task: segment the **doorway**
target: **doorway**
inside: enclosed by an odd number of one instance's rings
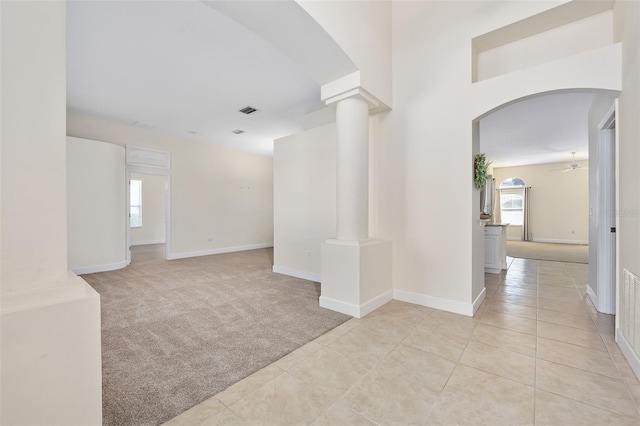
[[[590,275],[596,277],[596,285],[588,287],[590,298],[599,312],[607,314],[616,314],[618,280],[617,267],[617,244],[616,231],[618,227],[617,220],[617,178],[617,150],[616,118],[617,100],[611,107],[598,127],[597,164],[594,211],[591,212],[595,220],[597,250],[596,255],[596,262]]]
[[[127,223],[127,234],[128,260],[130,264],[132,248],[135,247],[137,252],[145,253],[149,251],[160,253],[164,259],[168,259],[170,251],[170,174],[161,172],[133,170],[127,170],[127,177],[128,188],[127,193],[128,218]]]

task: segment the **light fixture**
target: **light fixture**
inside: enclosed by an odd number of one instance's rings
[[[231,132],[237,135],[244,133],[245,131],[240,129],[236,129]]]

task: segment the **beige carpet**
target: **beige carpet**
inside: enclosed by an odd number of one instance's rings
[[[588,245],[567,244],[547,243],[524,241],[507,241],[507,256],[518,258],[553,261],[577,263],[588,263]]]
[[[267,249],[170,261],[161,259],[162,246],[134,247],[132,265],[120,270],[83,276],[101,296],[102,312],[103,400],[103,425],[156,425],[168,420],[328,331],[351,317],[318,307],[319,284],[271,273],[273,250]]]

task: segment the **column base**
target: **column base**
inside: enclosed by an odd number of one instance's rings
[[[328,240],[322,245],[321,286],[320,306],[358,318],[362,317],[393,299],[392,278],[391,241],[375,240],[352,241],[336,240]]]
[[[102,421],[102,389],[100,297],[85,281],[70,273],[65,281],[51,283],[50,287],[3,296],[0,314],[2,325],[2,398],[0,424],[26,425],[32,424],[99,425]]]

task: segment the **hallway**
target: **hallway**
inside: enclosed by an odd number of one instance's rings
[[[640,385],[614,341],[614,317],[597,313],[585,295],[587,265],[581,264],[514,259],[505,275],[486,275],[487,298],[474,319],[401,302],[393,301],[362,319],[352,319],[167,423],[172,424],[314,424],[318,425],[357,424],[363,425],[412,424],[582,424],[640,424]]]

